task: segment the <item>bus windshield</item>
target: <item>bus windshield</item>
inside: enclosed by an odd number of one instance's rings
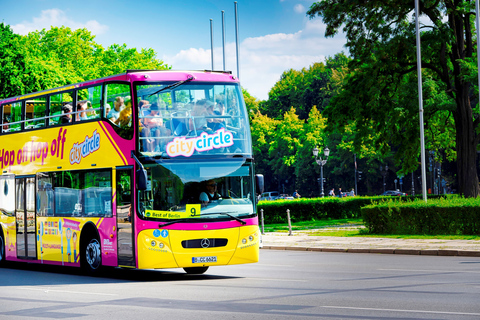
[[[251,146],[250,129],[239,84],[196,82],[188,80],[185,81],[160,83],[152,83],[136,85],[136,92],[139,120],[139,149],[141,154],[148,156],[160,156],[166,158],[229,154],[251,155],[252,151]]]
[[[248,217],[254,215],[254,208],[252,163],[244,160],[229,160],[221,161],[199,161],[191,162],[165,161],[153,164],[145,165],[148,177],[148,186],[146,191],[139,191],[139,212],[142,219],[160,219],[168,222],[173,219],[198,220],[198,218],[219,219],[231,220],[229,216],[239,218]]]

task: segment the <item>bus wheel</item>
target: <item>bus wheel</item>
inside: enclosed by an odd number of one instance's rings
[[[0,230],[0,265],[3,265],[5,260],[5,244],[3,234]]]
[[[183,268],[187,274],[202,274],[206,272],[209,267],[192,267],[188,268]]]
[[[99,240],[96,238],[92,238],[88,243],[83,249],[82,252],[81,265],[87,274],[94,274],[98,273],[101,265],[101,248]]]

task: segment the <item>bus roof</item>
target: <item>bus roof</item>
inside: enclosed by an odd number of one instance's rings
[[[80,83],[66,85],[64,86],[26,94],[0,100],[0,104],[9,103],[20,100],[37,97],[38,96],[50,94],[98,84],[108,81],[180,81],[185,80],[191,76],[195,79],[191,81],[220,82],[238,82],[238,79],[229,71],[213,71],[209,70],[199,71],[186,71],[164,70],[128,70],[124,73],[92,80],[88,80]]]

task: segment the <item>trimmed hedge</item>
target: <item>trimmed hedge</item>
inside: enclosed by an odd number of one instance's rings
[[[450,197],[446,199],[429,199],[426,204],[423,200],[417,200],[405,202],[392,200],[373,204],[361,208],[362,215],[365,226],[370,234],[392,234],[447,235],[480,235],[480,199],[472,198]]]
[[[361,218],[361,213],[360,208],[371,204],[375,201],[380,201],[385,197],[349,197],[343,198],[327,197],[321,198],[288,200],[260,201],[257,207],[257,211],[260,215],[260,210],[264,209],[264,221],[266,224],[279,223],[287,223],[287,217],[286,210],[289,209],[292,222],[302,221],[334,219],[357,218]]]

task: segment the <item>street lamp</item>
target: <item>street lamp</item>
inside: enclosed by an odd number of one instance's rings
[[[316,146],[313,150],[313,154],[315,158],[316,163],[321,166],[321,192],[320,196],[323,197],[324,197],[323,177],[323,166],[326,164],[330,151],[327,146],[324,148],[324,152],[325,158],[323,161],[322,158],[318,156],[319,152],[319,150]]]
[[[383,191],[385,194],[386,189],[386,185],[385,180],[388,173],[388,165],[385,165],[384,170],[382,170],[382,167],[380,167],[382,176],[383,176]]]

